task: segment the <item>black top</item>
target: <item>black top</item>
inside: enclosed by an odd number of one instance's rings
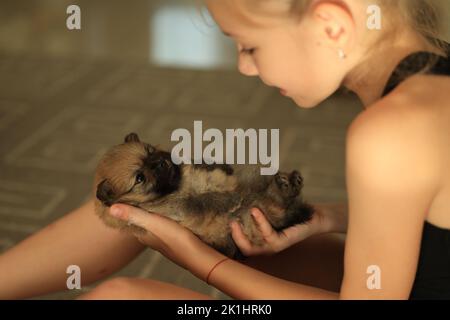
[[[450,299],[450,230],[439,228],[425,221],[424,224],[417,272],[412,291],[411,290],[410,299]],[[385,88],[383,95],[384,96],[391,92],[397,85],[409,77],[415,74],[430,74],[446,76],[450,76],[450,57],[446,58],[441,56],[426,52],[417,52],[408,56],[400,62],[392,74]],[[447,51],[450,56],[450,45],[448,44],[448,49]]]

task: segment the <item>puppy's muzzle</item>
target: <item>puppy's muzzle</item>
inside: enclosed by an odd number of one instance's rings
[[[97,187],[96,196],[104,205],[109,207],[110,206],[114,203],[115,199],[114,192],[113,192],[111,187],[106,179],[99,183]]]

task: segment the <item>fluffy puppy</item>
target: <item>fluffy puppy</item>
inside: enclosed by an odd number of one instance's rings
[[[94,192],[96,196],[95,211],[108,226],[134,232],[146,232],[142,228],[131,225],[110,215],[109,208],[113,203],[125,203],[172,219],[190,230],[202,240],[229,257],[238,259],[244,258],[231,237],[230,221],[235,219],[241,224],[243,231],[251,243],[260,246],[263,242],[263,238],[249,211],[254,207],[261,209],[274,229],[278,231],[293,225],[306,223],[311,220],[314,210],[312,206],[303,201],[300,192],[303,186],[303,180],[299,172],[284,173],[280,172],[273,176],[260,176],[260,166],[256,165],[197,164],[183,164],[177,165],[172,162],[170,153],[140,141],[138,134],[130,133],[125,138],[124,143],[112,147],[100,160],[95,173]]]

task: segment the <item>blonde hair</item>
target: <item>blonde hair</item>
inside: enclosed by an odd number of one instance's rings
[[[420,35],[430,44],[444,55],[448,55],[448,45],[444,40],[444,32],[443,28],[444,16],[441,14],[445,11],[441,9],[442,1],[430,0],[398,0],[394,1],[390,0],[377,0],[386,10],[391,17],[395,17],[395,13],[399,17],[416,32]],[[391,23],[391,33],[395,34],[402,27],[402,23]],[[391,11],[388,9],[394,9]]]
[[[404,28],[405,24],[409,26],[426,40],[427,42],[444,55],[449,55],[449,49],[448,45],[444,40],[444,17],[441,13],[446,12],[441,7],[444,0],[374,0],[374,2],[382,8],[382,11],[386,13],[388,20],[383,37],[380,41],[388,41],[391,37],[396,35],[400,29]],[[315,1],[313,0],[276,0],[277,3],[282,4],[288,8],[288,15],[301,19],[308,11],[308,10]],[[253,13],[256,10],[262,11],[263,7],[274,0],[237,0],[236,2],[246,3],[245,5],[252,9]],[[337,2],[343,2],[340,0],[334,0]],[[381,45],[377,41],[376,46]],[[398,18],[402,19],[399,22]]]

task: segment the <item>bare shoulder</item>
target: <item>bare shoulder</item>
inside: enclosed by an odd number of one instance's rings
[[[398,87],[396,91],[399,96],[407,96],[411,101],[415,101],[417,105],[430,106],[437,108],[448,108],[450,96],[450,76],[426,75],[416,75],[409,78],[401,84]]]
[[[352,123],[348,132],[348,138],[365,134],[364,140],[369,134],[374,141],[378,139],[391,140],[397,138],[402,140],[404,147],[408,146],[408,141],[414,140],[417,144],[424,143],[441,150],[448,144],[450,116],[450,77],[444,77],[424,75],[418,75],[409,78],[398,86],[390,95],[380,100],[358,115]],[[429,141],[436,142],[430,145]]]
[[[435,125],[439,125],[439,120],[445,120],[441,117],[445,114],[450,116],[450,109],[449,105],[450,97],[450,77],[423,75],[416,75],[406,80],[397,87],[391,94],[375,103],[358,116],[352,124],[352,128],[356,127],[364,123],[368,124],[374,121],[396,121],[400,120],[407,124]]]
[[[419,182],[430,188],[437,185],[441,176],[443,153],[446,148],[445,143],[449,138],[444,119],[450,113],[442,102],[441,98],[434,97],[447,94],[447,102],[450,96],[445,92],[435,93],[433,88],[439,88],[450,85],[446,78],[440,77],[420,77],[412,77],[405,81],[390,95],[371,106],[359,115],[352,123],[347,133],[347,166],[365,166],[361,169],[387,179],[390,177],[384,173],[390,172],[397,183],[401,183],[400,179],[405,183],[413,179],[407,175],[415,174],[415,183]],[[446,90],[450,93],[450,86]]]

